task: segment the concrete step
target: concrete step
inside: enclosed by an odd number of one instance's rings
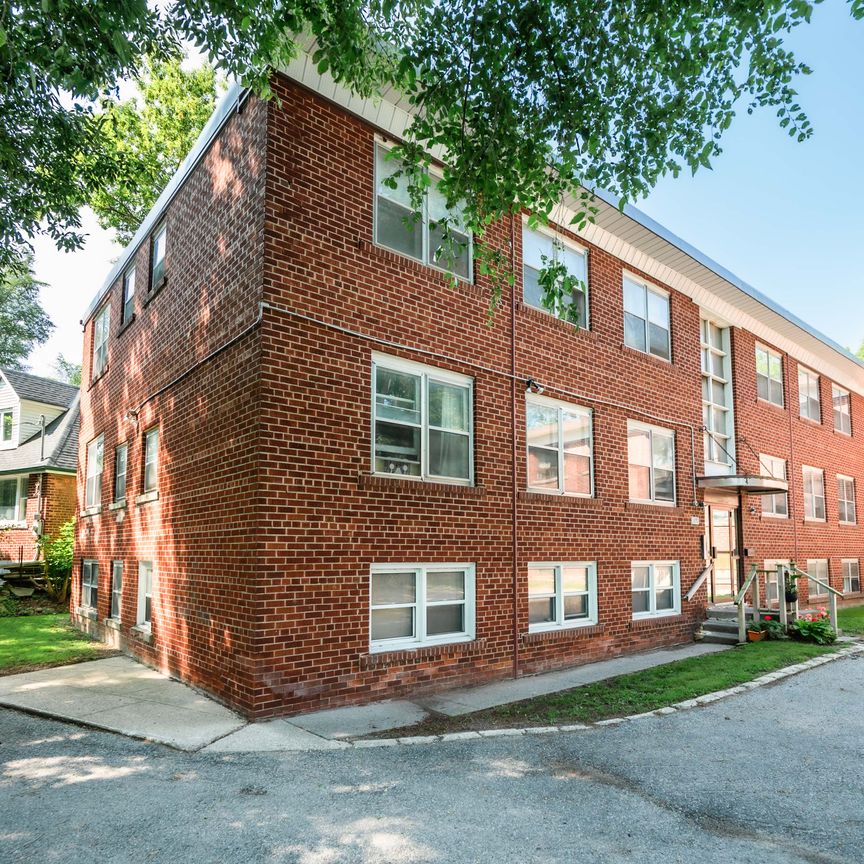
[[[718,619],[713,617],[704,621],[702,625],[703,629],[707,630],[709,629],[714,631],[734,633],[738,633],[738,625],[736,620],[726,619]]]
[[[724,631],[719,631],[703,629],[700,633],[700,641],[704,643],[719,644],[737,645],[738,641],[737,630],[735,634]]]

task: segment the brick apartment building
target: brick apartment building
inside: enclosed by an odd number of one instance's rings
[[[602,203],[596,222],[581,233],[530,231],[519,216],[495,227],[491,241],[512,253],[517,281],[489,323],[489,286],[473,270],[470,247],[450,262],[458,282],[434,266],[435,186],[413,231],[401,219],[406,197],[382,184],[387,144],[398,138],[409,118],[396,97],[368,103],[351,97],[301,56],[273,84],[280,100],[265,104],[237,89],[231,91],[86,312],[74,615],[80,623],[258,718],[551,669],[692,639],[711,601],[729,599],[739,567],[782,559],[811,567],[849,595],[859,593],[864,541],[856,509],[857,484],[864,478],[864,368],[856,359],[638,212]],[[587,286],[574,300],[586,311],[581,328],[538,308],[536,270],[544,253],[559,257]],[[710,561],[713,575],[689,600],[686,594]]]

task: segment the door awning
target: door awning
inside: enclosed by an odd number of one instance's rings
[[[766,495],[788,493],[788,481],[766,476],[748,475],[722,475],[720,476],[703,476],[697,478],[698,486],[704,489],[713,489],[726,490],[734,492],[742,492],[749,495]]]

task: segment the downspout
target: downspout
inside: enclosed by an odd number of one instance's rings
[[[794,553],[793,562],[798,564],[798,534],[796,509],[794,505],[795,502],[793,478],[795,470],[794,462],[795,462],[794,440],[792,410],[792,406],[787,398],[789,425],[789,449],[790,453],[789,468],[787,472],[787,482],[789,486],[789,516],[792,521],[793,535],[793,547]]]
[[[515,269],[515,215],[511,213],[510,230],[510,268],[513,279],[510,286],[511,386],[511,436],[512,442],[511,465],[511,479],[512,589],[513,612],[512,617],[513,653],[512,663],[514,679],[519,677],[519,631],[518,608],[518,560],[517,457],[518,453],[517,440],[517,424],[516,401],[517,395],[516,330]]]

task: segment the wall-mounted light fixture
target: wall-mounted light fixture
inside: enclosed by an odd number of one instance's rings
[[[528,378],[525,383],[526,385],[526,392],[529,392],[537,394],[542,394],[544,391],[544,387],[532,378]]]

